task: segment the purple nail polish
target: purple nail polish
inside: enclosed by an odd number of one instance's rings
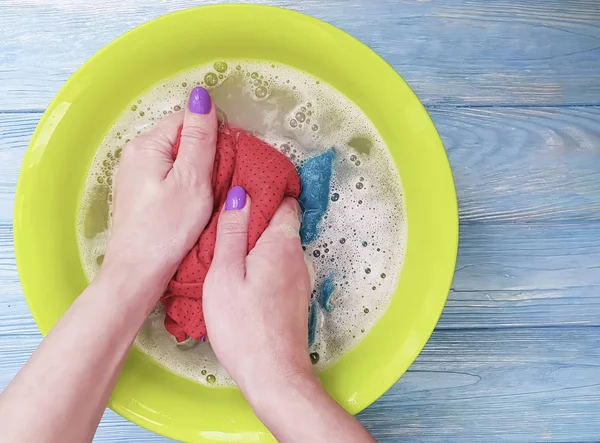
[[[225,210],[239,210],[243,209],[246,203],[246,193],[244,189],[240,186],[236,186],[229,190],[227,197],[225,205]]]
[[[196,87],[191,90],[189,100],[188,107],[190,111],[196,114],[208,114],[211,109],[211,100],[210,96],[208,92],[205,88],[201,87]]]

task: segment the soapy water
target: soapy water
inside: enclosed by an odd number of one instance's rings
[[[385,312],[395,290],[404,258],[407,231],[400,178],[385,144],[373,125],[357,106],[331,86],[310,75],[287,66],[265,62],[238,60],[220,60],[179,74],[153,86],[146,94],[133,100],[104,138],[92,163],[85,185],[78,220],[78,238],[83,266],[89,280],[93,279],[102,263],[110,233],[113,179],[123,146],[167,115],[184,109],[190,90],[199,85],[206,87],[217,106],[220,120],[253,133],[285,154],[299,167],[308,159],[334,148],[335,156],[328,208],[321,221],[318,238],[305,246],[305,254],[315,263],[317,272],[313,297],[322,297],[319,291],[327,290],[325,305],[312,302],[310,316],[315,325],[314,342],[308,351],[317,370],[327,367],[358,344]],[[145,323],[135,341],[137,347],[173,372],[211,386],[228,386],[234,383],[217,360],[209,344],[189,340],[179,345],[163,326],[164,312],[160,302]]]

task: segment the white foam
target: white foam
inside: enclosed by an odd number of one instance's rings
[[[310,351],[319,353],[318,370],[327,367],[355,346],[371,329],[388,307],[397,283],[405,252],[406,236],[402,190],[399,177],[386,146],[374,126],[356,105],[329,85],[307,74],[289,67],[266,62],[227,60],[227,69],[214,87],[208,87],[221,115],[230,123],[253,132],[286,154],[297,164],[314,155],[335,147],[336,159],[331,192],[340,198],[330,202],[318,240],[305,249],[317,267],[316,287],[320,288],[327,276],[334,272],[337,289],[331,300],[334,309],[329,313],[319,309],[316,340]],[[97,202],[110,194],[106,182],[116,161],[115,151],[165,115],[183,109],[191,87],[204,84],[205,75],[210,72],[219,75],[211,63],[193,70],[181,73],[156,85],[145,95],[134,100],[104,138],[90,170],[83,195],[78,230],[82,260],[88,278],[92,280],[99,268],[97,257],[104,254],[110,226],[110,205]],[[136,339],[137,346],[172,371],[206,384],[209,373],[216,377],[214,386],[233,384],[207,343],[179,347],[163,327],[164,311],[157,306]],[[90,212],[98,218],[98,211],[108,218],[106,224],[86,231],[86,218],[91,221]],[[358,152],[347,144],[358,141],[369,154]],[[104,184],[97,183],[98,177],[104,177]]]

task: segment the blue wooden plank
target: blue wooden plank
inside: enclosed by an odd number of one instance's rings
[[[485,104],[520,104],[531,105],[600,104],[600,8],[595,0],[547,0],[543,2],[511,0],[480,1],[360,0],[259,0],[255,3],[278,5],[299,10],[330,22],[356,36],[381,54],[409,83],[426,104],[480,105]],[[43,109],[72,72],[101,47],[131,28],[167,12],[201,4],[223,3],[219,0],[168,0],[157,2],[142,0],[121,1],[11,0],[0,5],[0,109]]]
[[[7,220],[12,220],[14,196],[17,181],[23,156],[35,127],[41,116],[39,113],[31,114],[4,114],[0,113],[0,219]]]
[[[450,294],[438,328],[447,329],[520,326],[577,325],[600,326],[600,226],[599,222],[592,222],[540,224],[500,224],[470,223],[461,225],[457,266]]]
[[[600,220],[600,181],[597,176],[600,169],[600,107],[576,107],[572,108],[527,108],[429,109],[430,114],[442,138],[450,160],[458,196],[461,222],[474,221],[521,221]]]
[[[539,108],[501,108],[429,109],[430,114],[444,142],[452,168],[457,190],[461,222],[500,221],[529,221],[600,220],[600,181],[597,176],[600,166],[600,107]],[[0,113],[0,210],[0,218],[10,219],[14,190],[22,156],[39,118],[39,113]]]
[[[598,406],[600,402],[600,330],[596,327],[574,328],[498,329],[487,329],[468,331],[436,331],[410,371],[383,397],[359,417],[380,441],[433,442],[597,442],[600,429]]]

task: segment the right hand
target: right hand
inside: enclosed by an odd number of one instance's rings
[[[308,309],[314,277],[314,268],[312,264],[310,274],[306,263],[299,236],[300,220],[300,207],[293,198],[285,198],[254,248],[248,253],[247,249],[249,216],[251,201],[240,187],[230,191],[225,208],[220,215],[214,257],[204,285],[203,306],[209,339],[218,358],[252,404],[253,393],[278,386],[282,386],[295,377],[314,377],[308,351]]]
[[[312,262],[307,266],[299,237],[300,219],[300,207],[293,198],[285,198],[253,249],[248,253],[247,249],[250,200],[240,187],[229,192],[225,209],[220,215],[214,257],[204,285],[203,307],[210,340],[217,357],[236,382],[258,417],[274,435],[281,442],[374,443],[373,439],[359,423],[329,396],[312,369],[308,351],[308,307],[315,274]]]

